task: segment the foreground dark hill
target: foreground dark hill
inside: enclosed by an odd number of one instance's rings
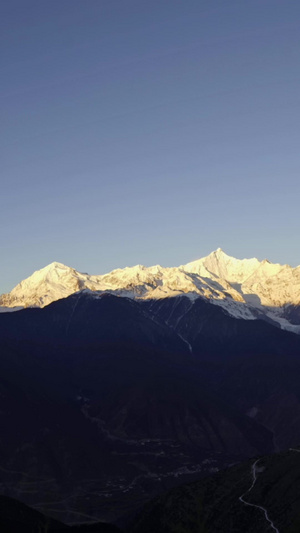
[[[149,502],[126,528],[126,533],[212,533],[222,533],[226,532],[237,533],[263,533],[274,531],[281,533],[298,533],[300,525],[300,450],[295,448],[279,454],[255,458],[242,464],[233,466],[228,469],[196,482],[179,486]],[[47,517],[16,500],[0,495],[0,528],[7,533],[75,532],[80,533],[116,533],[121,530],[111,524],[97,523],[71,527]]]
[[[64,531],[64,524],[50,518],[46,517],[41,513],[34,510],[20,502],[14,499],[3,496],[0,496],[0,527],[2,532],[9,533],[35,533],[47,531],[50,533]]]
[[[298,533],[300,529],[300,450],[294,449],[283,453],[255,459],[246,463],[233,467],[195,483],[188,484],[172,490],[147,505],[127,531],[131,533],[152,533],[156,532],[165,533],[222,533],[226,532],[235,533],[265,533],[273,531],[280,533]]]
[[[14,313],[0,314],[0,381],[2,438],[0,442],[0,482],[1,492],[18,498],[51,516],[68,523],[102,520],[123,524],[128,521],[132,513],[153,496],[178,484],[198,478],[251,456],[270,453],[280,446],[297,444],[300,433],[300,421],[297,417],[299,402],[300,338],[260,321],[247,322],[230,317],[218,307],[202,302],[191,306],[186,298],[166,299],[157,310],[153,302],[138,302],[106,294],[97,298],[83,291],[41,309],[29,309]],[[286,409],[284,420],[279,414],[291,393],[293,397],[293,410]]]
[[[84,525],[71,527],[52,519],[14,499],[0,495],[0,524],[1,532],[6,533],[77,533],[120,533],[119,529],[111,524],[99,523],[91,525]]]

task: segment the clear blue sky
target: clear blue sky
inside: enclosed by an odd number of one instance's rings
[[[93,274],[136,264],[174,266],[199,258],[220,246],[229,254],[239,258],[255,256],[277,262],[299,264],[300,197],[299,148],[300,110],[300,3],[292,0],[2,0],[0,10],[1,90],[1,119],[0,292],[6,291],[36,270],[55,260]]]

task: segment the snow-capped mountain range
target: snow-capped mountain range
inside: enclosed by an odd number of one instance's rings
[[[260,261],[256,258],[239,260],[229,256],[219,248],[207,256],[193,262],[178,267],[166,268],[159,266],[147,267],[140,265],[118,269],[104,275],[87,275],[60,263],[54,262],[42,269],[37,271],[16,286],[10,293],[0,296],[1,311],[6,311],[31,306],[43,307],[59,299],[64,298],[78,291],[87,290],[92,295],[96,296],[104,292],[109,292],[119,296],[137,299],[159,299],[186,295],[192,300],[202,298],[222,307],[233,317],[253,320],[261,318],[274,322],[282,328],[300,333],[300,266],[293,268],[288,265],[273,264],[266,260]]]

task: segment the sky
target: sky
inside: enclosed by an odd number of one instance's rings
[[[0,161],[1,165],[0,226],[0,293],[9,291],[21,280],[55,260],[89,274],[102,274],[113,269],[137,264],[175,266],[200,258],[220,247],[228,254],[238,258],[253,257],[296,266],[300,264],[299,232],[300,228],[299,130],[300,124],[300,3],[289,0],[86,0],[2,0],[0,7],[1,123]]]

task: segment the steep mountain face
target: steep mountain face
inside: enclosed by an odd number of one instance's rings
[[[284,329],[300,333],[300,267],[292,268],[288,265],[272,264],[266,260],[261,262],[256,259],[239,260],[229,256],[219,249],[206,257],[179,267],[165,268],[158,265],[150,268],[139,265],[133,267],[115,270],[108,274],[99,276],[84,274],[59,263],[52,263],[19,284],[8,294],[0,296],[0,305],[4,308],[36,306],[43,307],[54,301],[85,289],[95,292],[107,292],[135,299],[161,299],[185,294],[193,301],[199,298],[213,303],[222,307],[232,316],[249,320],[260,318],[273,322]]]

